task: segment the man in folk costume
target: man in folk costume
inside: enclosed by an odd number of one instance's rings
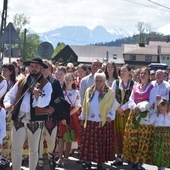
[[[42,71],[43,76],[51,83],[52,87],[53,90],[51,95],[51,99],[50,103],[48,107],[48,111],[49,115],[47,116],[45,116],[45,125],[43,129],[43,134],[41,144],[40,155],[40,159],[39,163],[43,163],[41,159],[43,158],[43,139],[45,138],[47,142],[48,148],[48,157],[50,165],[50,167],[54,168],[54,157],[53,153],[56,147],[57,125],[57,123],[58,119],[59,119],[57,110],[55,110],[56,106],[55,99],[59,98],[57,97],[62,97],[64,98],[63,92],[60,85],[59,81],[53,77],[52,76],[52,65],[48,60],[44,60],[44,63],[49,67],[47,68],[43,68]]]
[[[30,73],[29,73],[28,77],[22,79],[17,82],[13,87],[6,95],[4,99],[4,105],[7,111],[12,111],[12,119],[14,122],[12,129],[12,164],[13,170],[21,170],[22,154],[22,150],[25,139],[28,138],[29,154],[29,170],[36,170],[38,160],[39,142],[41,134],[41,130],[40,126],[43,120],[40,118],[38,110],[42,110],[44,107],[48,106],[51,99],[52,88],[51,83],[41,75],[41,70],[47,67],[40,58],[32,58],[31,60],[24,63],[28,68]]]

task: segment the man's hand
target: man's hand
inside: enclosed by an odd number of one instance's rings
[[[107,118],[107,122],[110,123],[111,123],[111,118]]]
[[[39,96],[40,90],[40,89],[34,88],[33,91],[34,97],[35,95],[35,97],[37,101]]]
[[[10,112],[11,111],[13,110],[13,105],[9,105],[5,107],[5,110]]]
[[[49,106],[48,111],[49,114],[51,114],[56,110],[51,106]]]

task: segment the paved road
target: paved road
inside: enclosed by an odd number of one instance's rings
[[[69,165],[65,167],[56,167],[55,170],[81,170],[82,168],[81,169],[81,164],[79,164],[76,162],[78,159],[77,155],[75,153],[73,156],[69,157]],[[123,164],[123,166],[115,167],[110,166],[111,162],[104,164],[104,168],[107,170],[134,170],[136,169],[132,169],[131,166],[126,163]],[[156,170],[159,169],[155,166],[148,165],[144,164],[143,167],[147,170]],[[51,170],[48,164],[48,161],[45,155],[44,160],[44,169],[42,170]],[[96,169],[96,164],[92,164],[92,170],[95,169]],[[23,166],[22,169],[25,170],[29,170],[29,168],[25,166]],[[170,170],[169,168],[166,168],[166,170]]]

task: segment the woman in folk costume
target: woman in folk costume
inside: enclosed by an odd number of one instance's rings
[[[114,80],[117,79],[118,79],[118,75],[116,66],[114,62],[108,62],[105,67],[106,82],[106,86],[107,84],[110,88],[111,87]]]
[[[12,126],[11,113],[9,116],[7,113],[6,122],[6,128],[7,134],[5,138],[3,139],[2,150],[1,156],[8,162],[10,162],[11,156],[11,130]],[[6,92],[7,92],[13,87],[16,82],[15,67],[14,65],[9,63],[10,64],[3,64],[2,67],[2,74],[3,76],[7,82],[7,88]],[[1,99],[2,103],[4,98],[4,97],[4,95]]]
[[[116,103],[117,103],[116,117],[114,123],[115,142],[115,152],[117,155],[116,160],[111,164],[115,166],[124,164],[123,163],[122,157],[123,149],[123,139],[125,127],[129,115],[130,109],[129,111],[128,104],[129,98],[131,94],[134,83],[134,81],[130,80],[131,70],[131,69],[128,64],[124,65],[123,65],[120,70],[120,76],[121,78],[114,81],[112,85],[112,88],[115,94]]]
[[[106,78],[105,74],[100,70],[100,71],[96,72],[94,76],[94,81],[95,81],[94,85],[90,87],[86,90],[82,109],[82,113],[79,117],[83,125],[84,122],[84,131],[83,131],[81,147],[80,152],[80,159],[85,161],[86,163],[81,167],[85,169],[87,169],[85,170],[91,169],[91,162],[96,162],[97,164],[97,169],[100,170],[102,169],[102,163],[106,161],[110,161],[114,159],[114,141],[113,120],[115,119],[115,115],[114,102],[115,102],[114,95],[112,89],[105,84]]]
[[[80,141],[81,128],[77,113],[77,112],[81,106],[80,95],[79,91],[77,90],[76,89],[75,83],[74,80],[74,75],[71,73],[67,73],[64,78],[63,91],[64,96],[66,100],[70,103],[71,107],[70,110],[70,121],[69,125],[67,125],[66,120],[64,119],[61,121],[59,121],[58,131],[58,146],[59,158],[57,162],[57,165],[61,166],[65,166],[69,164],[69,160],[68,159],[71,149],[72,142],[66,142],[66,149],[65,154],[63,159],[63,155],[64,143],[63,136],[66,131],[68,126],[72,129],[73,130],[76,132],[77,141],[78,145]]]
[[[142,164],[145,163],[151,164],[152,160],[152,147],[154,128],[153,124],[148,124],[147,122],[150,118],[149,114],[153,109],[155,105],[156,101],[156,90],[150,82],[150,70],[146,67],[144,67],[140,69],[140,82],[134,85],[131,95],[129,99],[129,103],[128,106],[131,111],[128,118],[125,129],[123,145],[123,159],[132,162],[132,167],[138,169],[136,170],[140,170],[143,169]]]

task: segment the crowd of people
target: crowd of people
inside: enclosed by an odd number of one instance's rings
[[[111,166],[119,166],[126,162],[134,169],[139,170],[145,169],[141,166],[145,163],[158,166],[158,170],[162,170],[170,166],[170,102],[169,104],[170,85],[169,81],[170,75],[169,70],[163,70],[159,69],[156,71],[151,70],[147,67],[142,67],[133,71],[128,63],[118,68],[114,62],[102,63],[96,58],[90,65],[82,64],[76,66],[72,63],[68,63],[64,65],[57,63],[54,64],[50,61],[36,57],[24,62],[21,58],[12,63],[3,64],[1,69],[0,84],[0,138],[1,154],[0,167],[4,168],[8,166],[10,161],[12,161],[12,170],[20,170],[23,162],[23,155],[28,155],[29,170],[34,170],[38,167],[43,168],[44,139],[47,143],[48,149],[47,153],[51,170],[58,166],[69,166],[69,156],[73,149],[77,149],[80,156],[78,162],[82,164],[83,169],[90,170],[93,162],[97,163],[97,169],[102,170],[105,162],[112,161]],[[66,141],[64,137],[68,131],[74,131],[76,135],[76,140]],[[56,151],[59,157],[55,161]]]

